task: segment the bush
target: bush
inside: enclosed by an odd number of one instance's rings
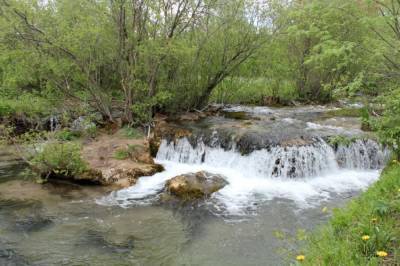
[[[55,132],[55,138],[60,141],[71,141],[76,139],[80,137],[80,133],[71,131],[72,130],[66,129],[65,129]]]
[[[372,121],[373,127],[378,131],[378,135],[383,142],[391,147],[395,153],[398,159],[400,158],[400,89],[396,89],[386,97],[383,99],[386,103],[385,110],[382,117]]]
[[[81,174],[88,169],[87,165],[84,161],[81,156],[81,149],[80,145],[76,143],[64,142],[50,142],[52,143],[47,143],[37,152],[33,156],[30,160],[31,165],[33,169],[37,172],[43,177],[47,178],[52,175],[62,176],[67,177],[71,177],[76,176]]]
[[[40,117],[47,116],[50,114],[52,107],[51,103],[47,100],[43,98],[29,93],[25,93],[15,98],[0,97],[0,117],[9,117],[15,115],[30,117]]]
[[[333,136],[332,136],[328,138],[328,144],[336,148],[339,146],[348,146],[354,142],[355,140],[355,138],[349,138],[344,136],[339,135]]]

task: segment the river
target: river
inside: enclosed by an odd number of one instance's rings
[[[333,117],[327,114],[333,107],[314,106],[291,108],[279,108],[231,106],[220,116],[209,117],[197,122],[178,122],[176,126],[192,130],[191,136],[175,139],[163,139],[156,160],[164,166],[166,170],[153,176],[140,178],[135,186],[118,191],[111,191],[104,187],[86,187],[64,183],[37,184],[24,173],[25,165],[10,155],[6,149],[0,152],[0,265],[275,265],[288,264],[295,254],[302,251],[302,235],[327,221],[331,214],[332,208],[341,206],[377,180],[388,156],[388,152],[360,129],[360,119],[348,117]],[[203,170],[222,175],[230,183],[207,200],[194,203],[164,203],[159,197],[166,180],[180,174]],[[357,139],[346,145],[333,145],[327,141],[329,137],[338,135]]]

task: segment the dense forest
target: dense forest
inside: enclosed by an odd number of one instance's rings
[[[204,0],[116,0],[32,1],[2,0],[0,7],[1,42],[0,73],[1,115],[23,112],[26,116],[79,106],[82,111],[99,112],[104,119],[113,122],[119,116],[126,124],[149,125],[155,112],[171,113],[192,110],[200,110],[210,103],[291,104],[295,102],[330,102],[347,97],[362,96],[373,103],[386,105],[368,112],[380,120],[373,125],[383,130],[387,140],[398,146],[400,128],[396,127],[399,95],[398,83],[400,59],[398,49],[400,38],[399,22],[400,2],[394,0],[382,1],[340,0],[262,1],[240,0],[234,1]]]

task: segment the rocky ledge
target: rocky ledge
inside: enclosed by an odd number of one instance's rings
[[[163,166],[155,163],[150,154],[149,144],[144,138],[136,139],[128,139],[124,138],[118,134],[112,135],[101,135],[94,140],[84,145],[82,156],[89,165],[90,171],[80,177],[76,177],[77,181],[81,180],[104,185],[114,186],[117,188],[122,188],[134,185],[139,177],[153,175],[164,170]],[[115,154],[120,150],[128,152],[126,158],[116,158]]]

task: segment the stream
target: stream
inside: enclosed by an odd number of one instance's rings
[[[190,135],[177,138],[164,137],[155,160],[165,167],[165,171],[148,177],[141,177],[136,185],[119,191],[111,191],[105,187],[86,187],[64,183],[35,184],[25,173],[23,163],[13,158],[8,150],[0,151],[0,265],[287,265],[302,246],[301,233],[312,230],[329,219],[332,208],[342,206],[378,179],[381,171],[389,157],[389,151],[376,142],[370,134],[361,130],[361,123],[358,118],[333,116],[328,113],[336,107],[317,106],[278,108],[239,106],[231,106],[224,109],[221,115],[208,117],[199,121],[171,122],[172,126],[191,131]],[[199,171],[206,171],[223,176],[229,184],[206,200],[194,203],[165,203],[159,198],[165,182],[174,176]],[[333,136],[341,136],[354,139],[348,144],[337,143],[333,144],[328,140]]]

